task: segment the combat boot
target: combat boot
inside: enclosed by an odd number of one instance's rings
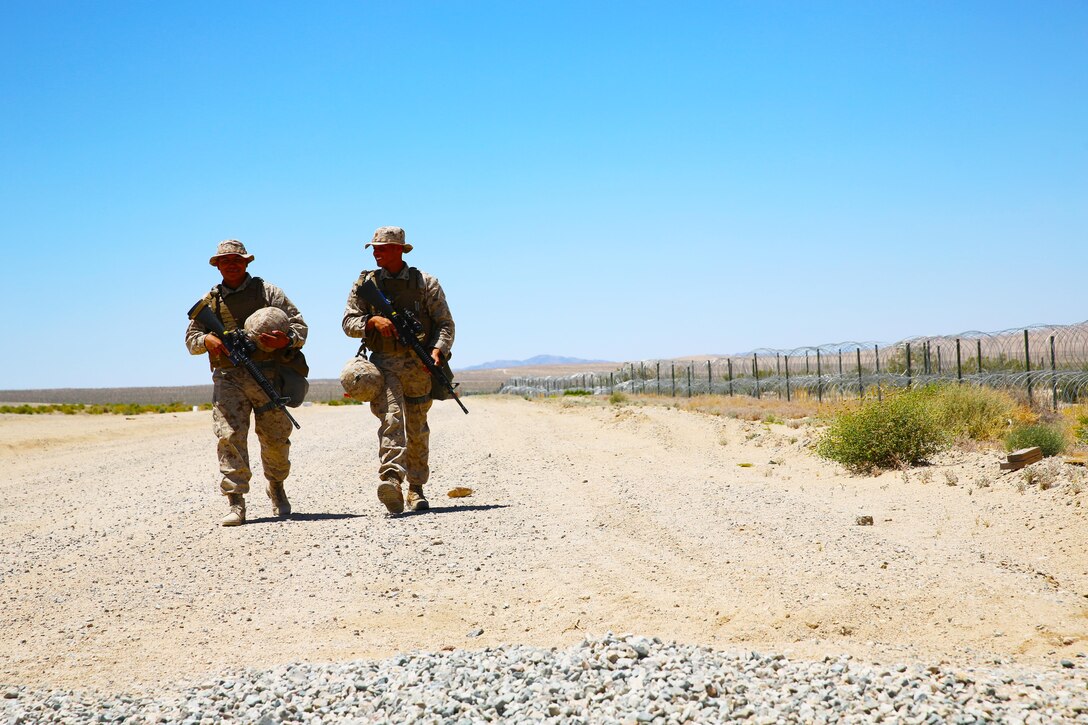
[[[283,482],[269,482],[267,487],[266,492],[272,503],[272,511],[273,515],[279,518],[284,518],[290,516],[292,510],[291,505],[285,493]]]
[[[404,501],[401,490],[400,483],[388,480],[383,480],[378,487],[377,492],[378,498],[386,507],[391,514],[399,514],[403,512],[404,508]]]
[[[422,484],[409,484],[407,496],[407,508],[411,511],[417,512],[429,510],[429,503],[424,494]]]
[[[230,512],[221,522],[221,526],[237,526],[245,523],[245,504],[243,495],[239,494],[228,494],[227,496],[230,507]]]

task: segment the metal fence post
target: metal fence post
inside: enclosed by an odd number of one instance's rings
[[[713,396],[713,388],[712,369],[711,362],[708,358],[707,363],[708,389],[708,394]]]
[[[1050,339],[1050,352],[1052,391],[1052,407],[1054,412],[1057,412],[1058,408],[1056,377],[1055,337],[1051,334]]]
[[[962,379],[961,350],[961,342],[958,337],[956,340],[956,356],[957,378],[959,383],[962,384],[963,380]]]
[[[755,396],[758,400],[761,397],[758,368],[758,363],[757,356],[753,353],[753,373],[755,380]]]
[[[876,374],[877,386],[878,402],[882,402],[882,391],[880,379],[879,356],[879,346],[874,344],[875,373]]]
[[[734,394],[733,381],[733,375],[732,362],[731,358],[727,358],[728,374],[728,383],[729,395],[731,398]]]
[[[686,369],[687,381],[687,397],[690,398],[692,397],[692,370],[693,364],[689,360],[689,365]]]
[[[791,394],[789,372],[789,357],[788,353],[785,357],[785,381],[787,402],[791,402]]]
[[[864,395],[863,377],[862,372],[861,364],[860,347],[856,348],[857,367],[859,386],[859,399],[863,399]]]
[[[907,342],[906,345],[906,368],[907,382],[906,386],[909,390],[912,384],[912,371],[911,348],[911,343]]]
[[[660,362],[656,360],[655,365],[655,374],[656,392],[659,396],[661,392],[660,387],[661,378],[660,380]]]
[[[1028,329],[1023,330],[1024,336],[1024,344],[1025,366],[1027,385],[1027,393],[1030,405],[1033,402],[1032,397],[1032,387],[1031,368],[1029,348],[1029,342]]]
[[[672,361],[670,364],[670,375],[671,379],[670,383],[671,389],[671,396],[674,397],[676,396],[675,366],[676,364]]]
[[[818,383],[817,387],[818,393],[818,402],[822,403],[822,381],[821,358],[821,353],[818,348],[816,351],[816,359],[817,379]]]
[[[983,371],[982,362],[982,358],[981,339],[976,340],[977,348],[977,365],[978,373],[981,375]]]

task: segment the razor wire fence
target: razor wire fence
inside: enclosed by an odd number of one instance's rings
[[[1057,408],[1061,402],[1072,403],[1088,398],[1088,321],[1071,325],[1037,325],[994,332],[969,331],[954,335],[916,337],[886,345],[870,342],[846,342],[788,349],[758,349],[747,353],[696,360],[653,360],[624,363],[611,373],[583,373],[560,376],[525,376],[508,379],[498,392],[532,396],[624,393],[684,397],[710,394],[791,400],[837,400],[874,395],[880,399],[886,391],[939,382],[987,386],[1021,393],[1032,403]]]

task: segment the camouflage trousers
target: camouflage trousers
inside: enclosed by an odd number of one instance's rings
[[[426,416],[433,402],[428,397],[432,378],[413,353],[404,354],[389,354],[375,353],[370,359],[383,373],[385,385],[370,405],[372,413],[379,419],[379,478],[400,483],[405,481],[422,486],[429,479],[429,428]],[[409,402],[410,397],[421,399]]]
[[[220,487],[223,494],[247,494],[252,473],[249,465],[248,438],[251,413],[268,402],[268,398],[246,371],[236,368],[214,370],[213,375],[213,430],[218,439],[218,459],[222,478]],[[283,482],[290,472],[289,451],[290,444],[289,437],[293,427],[287,417],[276,408],[255,414],[255,428],[261,449],[261,458],[265,477],[271,482]]]

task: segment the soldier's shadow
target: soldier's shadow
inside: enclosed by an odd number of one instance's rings
[[[285,518],[280,518],[271,516],[258,518],[247,518],[246,524],[281,523],[316,521],[324,521],[348,519],[361,517],[363,514],[341,513],[297,513]]]
[[[437,506],[431,505],[428,510],[416,512],[406,512],[401,515],[408,516],[435,514],[459,513],[478,511],[487,511],[497,509],[509,508],[508,504],[493,504],[489,505],[467,505]]]

